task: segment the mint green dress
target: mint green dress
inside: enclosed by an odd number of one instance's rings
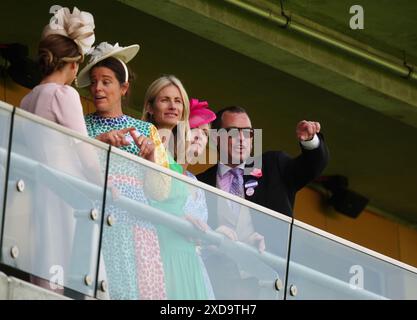
[[[200,262],[196,250],[196,246],[194,242],[166,226],[158,225],[157,229],[165,277],[166,290],[168,299],[182,299],[186,300],[207,299],[208,295],[205,284]],[[184,206],[187,200],[188,194],[188,188],[187,184],[176,179],[172,179],[172,183],[170,195],[166,200],[159,202],[154,201],[152,205],[164,212],[180,217],[184,215]],[[170,155],[168,155],[170,169],[182,174],[183,170],[182,166],[176,163]]]

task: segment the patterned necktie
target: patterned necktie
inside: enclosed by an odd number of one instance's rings
[[[236,195],[243,198],[243,169],[241,168],[236,167],[232,169],[231,168],[230,172],[233,176],[233,177],[229,192],[232,194]],[[236,202],[232,201],[230,202],[231,208],[232,210],[235,215],[239,215],[240,211],[241,204],[240,204]]]
[[[243,174],[243,169],[236,167],[232,169],[231,168],[230,172],[233,176],[232,182],[231,185],[230,190],[229,192],[240,197],[243,197],[242,187],[243,185],[243,177],[242,172]]]

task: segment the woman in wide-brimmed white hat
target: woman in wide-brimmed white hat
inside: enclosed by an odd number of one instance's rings
[[[90,92],[97,112],[89,114],[85,117],[89,135],[101,141],[108,143],[121,149],[162,165],[167,166],[166,154],[160,140],[156,128],[151,124],[134,118],[124,114],[122,103],[129,94],[130,83],[133,79],[132,74],[127,65],[128,62],[135,57],[139,50],[139,45],[133,45],[125,47],[119,46],[118,43],[112,45],[106,42],[101,42],[91,53],[91,57],[89,62],[80,72],[78,78],[78,87],[84,87],[89,86]]]
[[[89,136],[166,167],[168,166],[167,155],[159,137],[157,129],[151,123],[139,120],[124,114],[122,104],[129,92],[132,74],[127,65],[129,61],[135,57],[139,50],[139,45],[133,45],[124,47],[102,42],[92,51],[90,60],[80,73],[78,77],[78,83],[80,87],[89,86],[96,111],[85,117]],[[104,261],[109,282],[110,299],[166,299],[164,275],[161,259],[158,239],[155,228],[151,223],[137,217],[136,213],[128,212],[118,208],[117,204],[108,202],[106,208],[107,214],[113,215],[118,222],[110,228],[104,228],[103,247]],[[120,191],[121,195],[142,203],[147,204],[149,197],[159,200],[168,192],[170,178],[120,157],[112,157],[109,169],[109,183]]]

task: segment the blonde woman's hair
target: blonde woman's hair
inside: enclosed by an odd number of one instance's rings
[[[183,109],[182,116],[180,120],[182,125],[181,128],[183,132],[176,132],[177,142],[175,150],[180,150],[180,148],[185,148],[182,150],[187,150],[190,138],[189,116],[190,112],[190,107],[189,98],[187,93],[182,83],[178,78],[173,75],[164,75],[153,82],[148,88],[145,94],[143,111],[142,114],[142,120],[149,122],[153,124],[158,127],[149,111],[153,106],[156,98],[160,91],[168,86],[173,85],[177,87],[180,92],[183,103]],[[176,160],[181,160],[184,158],[178,159],[180,155],[175,152],[174,153]],[[173,130],[177,130],[178,126]]]

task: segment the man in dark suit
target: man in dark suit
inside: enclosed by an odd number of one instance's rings
[[[212,128],[228,133],[226,140],[220,133],[218,141],[218,152],[221,162],[196,177],[206,183],[288,216],[292,216],[296,192],[320,175],[328,161],[328,151],[320,131],[320,126],[319,122],[305,121],[299,122],[296,127],[296,132],[301,148],[301,154],[297,157],[293,158],[281,151],[267,151],[254,161],[249,161],[253,146],[254,132],[249,116],[243,108],[234,106],[219,110],[216,120],[212,124]],[[247,213],[246,219],[242,213],[245,209],[242,205],[238,214],[234,213],[235,209],[226,200],[219,198],[215,201],[207,200],[209,211],[208,223],[215,230],[222,233],[232,240],[238,240],[258,247],[261,252],[265,249],[270,252],[275,253],[282,251],[283,244],[277,241],[277,230],[273,220],[267,220],[265,215]],[[214,286],[222,285],[227,277],[223,273],[223,278],[219,278],[219,272],[210,275]],[[220,256],[213,260],[213,266],[219,267]],[[207,265],[210,270],[210,261],[206,260]],[[229,295],[222,298],[235,298]],[[218,207],[213,207],[216,202]],[[226,156],[222,157],[222,151]],[[229,267],[232,262],[228,261]]]

